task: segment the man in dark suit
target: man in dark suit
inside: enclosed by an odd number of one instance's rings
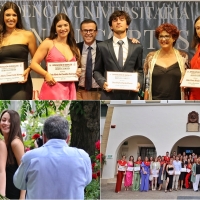
[[[142,87],[143,81],[142,54],[143,50],[141,44],[136,44],[131,42],[127,37],[127,33],[128,27],[131,22],[131,19],[127,12],[121,11],[116,11],[109,17],[109,25],[113,33],[113,37],[105,41],[98,44],[97,47],[95,66],[93,72],[93,77],[103,90],[102,89],[101,98],[103,100],[138,100],[138,95],[139,89]],[[136,90],[115,90],[109,87],[107,80],[107,76],[106,78],[107,71],[124,72],[138,72],[138,84]]]
[[[81,65],[82,63],[81,70],[81,76],[80,76],[77,88],[77,100],[100,100],[100,93],[101,89],[92,76],[93,72],[96,54],[96,47],[98,42],[102,42],[96,40],[97,30],[97,26],[96,22],[90,19],[86,19],[80,23],[80,32],[82,36],[84,41],[77,44],[81,54]],[[89,51],[91,53],[90,56],[92,57],[88,58]],[[87,48],[91,48],[90,50]]]

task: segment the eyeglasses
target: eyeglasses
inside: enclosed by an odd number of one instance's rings
[[[87,33],[94,33],[96,30],[91,29],[87,30],[88,29],[83,29],[82,32],[86,34]]]
[[[166,39],[164,40],[169,40],[171,37],[171,35],[159,35],[158,39],[161,40]]]

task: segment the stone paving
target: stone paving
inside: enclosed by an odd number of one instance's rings
[[[187,189],[183,188],[183,190],[174,191],[165,193],[164,190],[158,191],[159,190],[153,191],[149,190],[148,192],[132,191],[133,190],[124,191],[124,187],[122,185],[122,191],[119,193],[115,193],[115,183],[110,183],[106,184],[101,184],[101,199],[144,199],[181,199],[200,200],[200,190],[199,192],[195,192],[191,189]]]

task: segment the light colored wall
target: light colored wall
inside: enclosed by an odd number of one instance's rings
[[[195,111],[200,114],[200,104],[196,103],[173,104],[150,104],[152,103],[140,104],[125,105],[115,104],[118,102],[114,102],[116,103],[108,105],[114,108],[111,125],[116,125],[116,128],[110,128],[108,142],[106,151],[106,155],[110,155],[111,159],[107,159],[107,163],[108,164],[104,165],[102,177],[104,179],[109,179],[114,177],[114,171],[119,152],[122,144],[129,138],[133,136],[143,136],[150,139],[155,147],[157,151],[157,155],[165,155],[165,151],[171,151],[176,142],[183,138],[187,136],[200,136],[200,132],[186,132],[186,126],[189,112]],[[134,147],[128,148],[128,153],[131,151],[136,152],[137,146],[135,142],[134,138],[129,140]],[[192,144],[193,138],[192,141],[188,140],[188,143]],[[142,140],[137,142],[145,143]]]

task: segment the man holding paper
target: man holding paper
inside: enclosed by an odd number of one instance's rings
[[[181,165],[181,161],[180,163],[179,158],[180,157],[176,156],[176,160],[173,161],[174,168],[175,172],[173,179],[173,184],[172,188],[173,190],[175,185],[175,189],[177,192],[178,186],[179,177],[180,175],[182,166]]]
[[[109,19],[109,23],[110,27],[113,32],[113,37],[103,42],[97,44],[97,49],[96,54],[95,65],[94,69],[93,76],[96,81],[103,90],[101,94],[101,99],[108,100],[138,100],[138,94],[139,90],[142,86],[143,82],[142,56],[142,48],[141,44],[133,44],[127,37],[127,33],[128,27],[131,22],[131,18],[126,12],[117,10],[111,15]]]

